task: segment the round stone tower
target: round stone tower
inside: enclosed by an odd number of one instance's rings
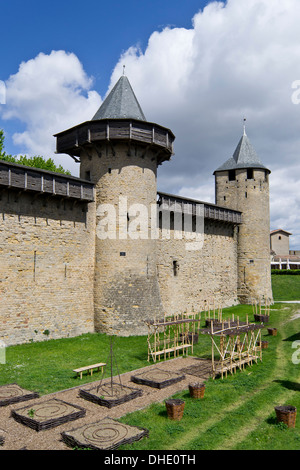
[[[271,271],[270,258],[270,226],[269,203],[269,176],[270,172],[261,162],[247,136],[244,127],[244,132],[232,157],[228,160],[214,172],[215,178],[215,186],[216,204],[237,210],[242,211],[242,223],[238,228],[237,238],[238,274],[238,295],[240,303],[250,303],[254,300],[261,301],[272,301]]]
[[[123,74],[91,120],[57,135],[57,153],[66,153],[80,161],[80,178],[91,180],[95,185],[95,212],[96,222],[94,303],[95,325],[96,331],[124,335],[137,335],[146,333],[145,320],[159,317],[162,312],[157,276],[156,247],[157,166],[170,159],[173,152],[174,134],[168,129],[147,121],[134,93],[127,77]]]

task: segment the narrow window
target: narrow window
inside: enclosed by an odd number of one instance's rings
[[[158,224],[160,229],[164,228],[162,226],[162,212],[160,209],[159,214],[159,219]]]
[[[229,182],[230,181],[234,181],[236,177],[235,172],[235,170],[229,170],[228,175]]]
[[[85,174],[85,179],[90,181],[91,179],[90,171],[86,171]]]
[[[112,170],[111,168],[108,168],[108,173],[111,174]]]
[[[247,198],[247,192],[245,192],[245,198]]]
[[[247,179],[253,179],[253,169],[247,169]]]
[[[173,272],[174,276],[177,276],[178,274],[179,269],[179,265],[178,261],[174,260],[173,263]]]
[[[172,210],[170,213],[170,229],[173,230],[174,230],[174,213]]]

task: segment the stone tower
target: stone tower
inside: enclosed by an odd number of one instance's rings
[[[162,314],[157,274],[156,249],[156,239],[152,232],[156,225],[157,177],[157,166],[170,159],[173,152],[174,134],[168,129],[147,121],[127,77],[122,75],[92,119],[57,135],[57,153],[66,153],[80,161],[80,177],[92,181],[95,186],[95,216],[96,220],[94,300],[95,331],[124,335],[146,334],[146,328],[144,321]]]
[[[270,172],[261,162],[255,150],[251,144],[244,128],[244,132],[232,157],[228,160],[214,172],[215,178],[215,190],[216,204],[237,210],[242,211],[242,223],[237,230],[238,248],[238,298],[241,303],[250,303],[253,299],[260,300],[264,299],[272,301],[271,272],[270,267],[270,227],[269,204],[269,176]]]

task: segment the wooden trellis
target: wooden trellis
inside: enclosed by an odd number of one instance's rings
[[[261,299],[263,300],[252,299],[252,309],[254,316],[259,316],[257,315],[264,316],[269,316],[270,314],[270,310],[271,300],[269,299]]]
[[[155,321],[146,321],[148,328],[148,335],[147,339],[148,347],[148,363],[151,359],[155,362],[162,357],[165,359],[170,358],[172,353],[176,357],[180,355],[180,353],[187,355],[189,350],[193,353],[193,345],[198,337],[198,331],[200,327],[201,313],[194,313],[188,314],[184,313],[179,315],[165,316],[163,319]]]
[[[239,317],[236,319],[233,317],[226,320],[222,319],[220,324],[220,319],[208,319],[206,323],[210,321],[210,327],[200,331],[201,333],[210,335],[212,346],[212,375],[214,379],[218,374],[223,378],[229,371],[232,375],[238,369],[243,370],[246,365],[251,365],[259,360],[262,360],[261,335],[261,329],[265,326],[262,324],[248,323],[248,316],[245,322],[240,322]]]

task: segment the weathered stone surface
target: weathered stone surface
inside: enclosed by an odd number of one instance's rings
[[[237,169],[234,180],[229,180],[228,171],[216,172],[216,203],[233,209],[243,211],[242,223],[239,227],[237,251],[238,261],[238,293],[240,302],[249,303],[254,299],[258,300],[262,298],[272,300],[271,276],[270,263],[270,240],[269,191],[269,170],[255,169],[251,178],[247,178],[247,169]]]
[[[72,336],[94,330],[93,313],[94,233],[93,203],[87,208],[87,204],[75,206],[68,200],[61,201],[53,198],[47,199],[40,196],[36,198],[30,194],[24,193],[20,194],[7,190],[2,192],[0,203],[0,316],[0,337],[7,345],[25,342]]]

